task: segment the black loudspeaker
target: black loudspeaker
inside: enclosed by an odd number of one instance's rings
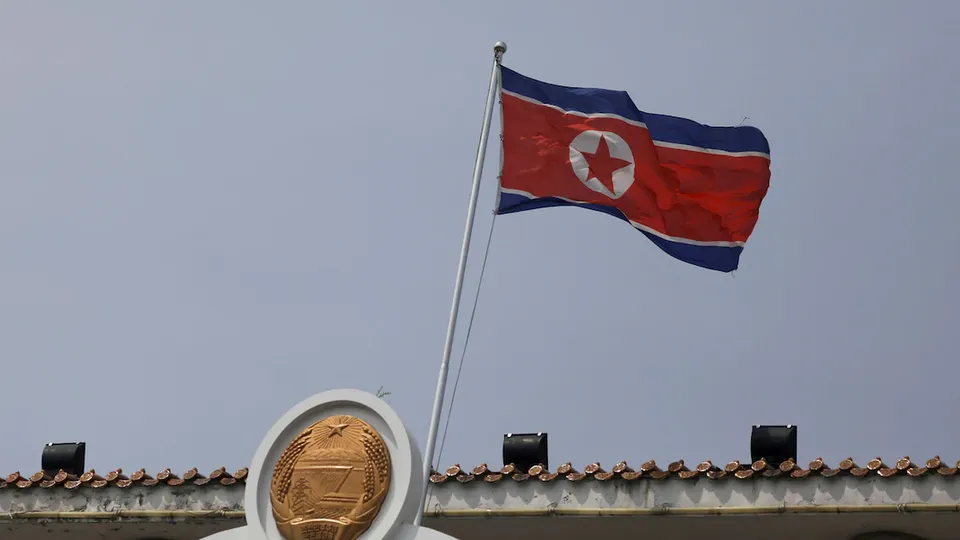
[[[509,433],[504,435],[502,450],[504,464],[512,464],[520,471],[526,473],[533,465],[540,465],[549,471],[548,458],[548,433],[513,434]]]
[[[773,466],[777,466],[791,458],[795,463],[797,459],[797,429],[796,425],[772,426],[758,426],[752,428],[750,448],[752,463],[762,459]]]
[[[74,475],[80,475],[84,473],[85,455],[85,442],[78,442],[76,443],[48,443],[44,448],[42,452],[42,470],[47,474],[52,476],[56,474],[61,470]]]

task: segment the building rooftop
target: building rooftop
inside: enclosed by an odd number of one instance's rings
[[[743,540],[830,538],[849,540],[861,533],[884,530],[911,533],[927,540],[952,540],[960,528],[960,479],[956,466],[935,457],[919,464],[905,457],[889,464],[878,458],[861,465],[847,459],[830,467],[818,458],[803,468],[789,461],[775,467],[763,462],[717,466],[709,462],[688,465],[679,460],[662,468],[652,461],[631,469],[624,461],[606,469],[594,463],[578,469],[566,463],[553,472],[537,466],[523,472],[510,465],[494,470],[482,464],[468,471],[456,465],[433,475],[423,524],[464,540],[495,537],[504,540],[538,537],[569,539],[602,536],[606,538],[635,538],[639,531],[650,536],[688,539],[733,537]],[[70,538],[71,540],[160,537],[170,540],[191,540],[243,525],[246,469],[230,471],[224,467],[203,475],[194,468],[179,475],[167,470],[151,475],[141,470],[128,475],[118,470],[101,476],[92,470],[81,476],[12,473],[0,482],[0,535],[7,531],[20,540]]]
[[[230,473],[224,466],[205,475],[201,474],[196,467],[178,475],[167,469],[150,476],[143,468],[126,476],[121,468],[114,470],[101,476],[93,469],[78,476],[61,471],[52,476],[41,471],[26,476],[17,471],[8,475],[0,481],[0,489],[61,488],[70,490],[85,487],[98,489],[107,487],[128,488],[134,486],[151,487],[160,485],[175,486],[186,484],[201,486],[210,484],[231,485],[245,480],[248,471],[245,467]]]
[[[624,460],[606,469],[600,463],[592,463],[578,468],[567,462],[552,472],[537,464],[524,472],[511,464],[498,468],[491,468],[485,463],[468,470],[454,464],[442,472],[434,471],[430,478],[431,484],[441,484],[453,481],[463,484],[475,481],[494,483],[505,481],[523,482],[528,481],[553,482],[609,481],[615,479],[634,481],[643,479],[658,480],[690,480],[704,477],[713,480],[725,479],[742,481],[760,478],[802,479],[812,476],[826,477],[847,476],[863,478],[891,478],[897,476],[920,477],[930,475],[945,477],[957,477],[960,462],[946,463],[938,455],[921,463],[916,463],[906,456],[890,463],[878,457],[860,465],[851,458],[844,459],[833,467],[817,457],[804,468],[790,460],[775,466],[760,460],[752,463],[730,462],[721,466],[709,461],[689,464],[681,459],[662,467],[651,459],[634,469]],[[30,474],[13,472],[0,480],[0,489],[62,488],[74,490],[83,486],[97,489],[107,487],[128,488],[134,486],[150,487],[162,485],[175,486],[186,484],[201,486],[216,484],[227,485],[244,482],[248,473],[247,467],[232,471],[222,467],[203,475],[196,467],[177,475],[168,468],[152,475],[141,469],[127,475],[121,468],[101,475],[93,469],[78,476],[61,471],[51,476],[41,471]]]
[[[487,482],[538,480],[544,482],[562,480],[577,482],[586,480],[607,481],[617,478],[632,481],[646,478],[654,480],[674,479],[687,480],[705,477],[714,480],[726,479],[747,480],[757,478],[774,478],[799,479],[811,476],[830,477],[841,476],[890,478],[899,475],[915,477],[930,475],[951,477],[957,474],[960,463],[948,464],[943,462],[938,455],[920,464],[915,463],[907,456],[889,464],[878,457],[861,466],[848,457],[832,468],[820,458],[814,460],[805,468],[790,460],[775,466],[761,460],[752,463],[730,462],[720,467],[709,460],[689,465],[683,460],[674,461],[662,469],[654,460],[647,461],[634,470],[623,460],[606,471],[599,463],[589,464],[579,470],[569,463],[562,464],[555,472],[551,472],[538,465],[532,467],[527,471],[522,471],[511,465],[492,470],[485,464],[481,464],[467,471],[458,465],[451,466],[443,473],[435,472],[431,477],[431,483],[438,484],[453,480],[463,483],[479,480]]]

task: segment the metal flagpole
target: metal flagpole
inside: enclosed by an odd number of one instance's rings
[[[424,474],[425,481],[419,509],[415,517],[414,525],[419,526],[422,520],[437,439],[449,369],[449,365],[453,344],[466,267],[486,149],[497,92],[499,87],[500,63],[503,55],[507,49],[506,43],[498,42],[494,46],[494,63],[491,75],[484,116],[473,176],[473,181],[466,222],[445,343],[433,407],[424,460]]]

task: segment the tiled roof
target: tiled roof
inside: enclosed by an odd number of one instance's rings
[[[739,480],[755,478],[773,478],[796,479],[812,476],[831,477],[843,475],[857,477],[877,476],[881,477],[939,475],[949,477],[957,475],[960,461],[950,467],[937,456],[926,461],[924,465],[915,464],[909,457],[904,457],[889,466],[879,457],[871,460],[862,467],[849,458],[842,461],[834,468],[827,465],[821,458],[817,458],[805,469],[791,460],[774,467],[763,460],[744,464],[734,460],[721,468],[708,460],[689,467],[682,459],[662,469],[651,459],[636,469],[630,468],[624,460],[607,471],[598,463],[587,465],[581,473],[569,463],[560,466],[555,473],[537,464],[525,472],[509,464],[498,470],[491,470],[484,463],[468,471],[457,465],[451,466],[443,473],[436,472],[430,476],[431,483],[438,484],[454,480],[461,483],[480,481],[494,483],[509,479],[519,482],[533,480],[548,482],[564,479],[573,482],[588,480],[607,481],[617,478],[629,481],[641,479],[675,479],[686,480],[704,477],[714,480],[729,478]]]
[[[26,489],[35,487],[44,488],[62,487],[68,489],[74,489],[84,486],[95,488],[114,487],[125,488],[133,486],[142,486],[147,487],[161,485],[177,486],[185,484],[200,485],[230,485],[244,482],[248,472],[247,468],[242,468],[232,474],[222,467],[205,476],[193,468],[179,476],[166,469],[151,477],[143,468],[127,476],[120,468],[101,476],[91,470],[79,476],[72,475],[61,470],[56,475],[51,476],[41,471],[25,477],[19,471],[8,475],[0,481],[0,489]]]
[[[702,476],[712,480],[728,478],[740,480],[755,478],[775,478],[796,479],[810,476],[831,477],[843,475],[857,477],[877,476],[881,477],[938,475],[948,477],[958,476],[960,461],[950,466],[936,456],[919,465],[906,456],[889,465],[878,457],[861,466],[848,457],[835,467],[830,467],[820,458],[814,459],[805,469],[791,460],[775,466],[761,460],[751,463],[731,462],[721,467],[707,460],[690,467],[682,460],[675,461],[662,470],[653,460],[645,462],[637,469],[630,468],[624,460],[607,471],[598,463],[588,464],[580,472],[569,463],[560,466],[554,473],[536,464],[525,473],[510,463],[497,470],[481,464],[468,471],[455,464],[442,473],[434,471],[430,478],[432,484],[456,481],[463,484],[475,481],[494,483],[508,479],[519,482],[533,480],[548,482],[559,480],[574,482],[587,480],[608,481],[617,478],[629,481],[644,479],[660,480],[669,479],[689,480]],[[91,470],[79,476],[61,471],[52,477],[40,471],[27,477],[16,471],[0,480],[0,489],[55,488],[75,489],[84,486],[95,488],[113,487],[126,488],[133,486],[228,485],[244,483],[248,473],[248,468],[241,468],[232,474],[222,467],[206,475],[201,474],[195,467],[178,476],[168,468],[152,476],[141,469],[127,476],[119,468],[102,476]]]

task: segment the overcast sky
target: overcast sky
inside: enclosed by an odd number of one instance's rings
[[[87,468],[160,471],[246,467],[266,431],[289,407],[318,391],[343,387],[390,391],[389,401],[425,446],[495,40],[508,42],[505,66],[552,83],[628,90],[639,108],[722,126],[747,122],[765,131],[772,148],[772,182],[756,229],[733,276],[674,261],[627,224],[597,212],[556,208],[499,217],[442,463],[500,465],[503,432],[548,431],[551,466],[592,463],[748,460],[751,424],[798,423],[800,460],[857,458],[960,459],[957,337],[960,264],[958,149],[960,142],[959,2],[937,1],[517,2],[53,2],[26,0],[0,3],[0,342],[3,432],[0,473],[37,471],[46,441],[87,441]],[[495,200],[499,146],[488,154],[463,305],[468,315]]]

